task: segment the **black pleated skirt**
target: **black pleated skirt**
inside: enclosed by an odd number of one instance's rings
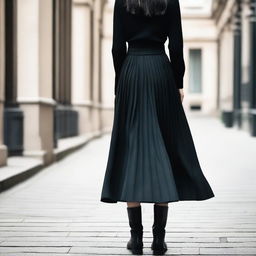
[[[129,47],[128,52],[122,66],[117,88],[114,104],[114,117],[107,163],[102,189],[100,201],[108,203],[116,203],[117,201],[130,202],[161,203],[185,200],[205,200],[215,196],[208,182],[201,169],[191,133],[180,98],[179,91],[176,86],[170,61],[163,47]]]

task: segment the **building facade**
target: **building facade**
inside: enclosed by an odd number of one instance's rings
[[[255,52],[256,38],[256,0],[203,0],[197,1],[185,0],[180,2],[182,9],[182,14],[184,41],[184,51],[186,66],[184,89],[186,99],[183,106],[189,111],[197,111],[204,114],[216,115],[221,119],[226,127],[232,127],[247,131],[251,136],[256,136],[255,110],[256,86],[256,69],[255,64],[256,56]]]
[[[218,115],[217,102],[217,70],[218,64],[217,49],[218,47],[217,32],[214,20],[212,17],[212,1],[206,0],[193,1],[189,0],[180,1],[181,6],[184,44],[184,55],[186,66],[186,70],[184,80],[184,94],[185,92],[184,108],[188,111],[198,112],[202,114],[213,115]]]
[[[112,114],[112,109],[104,108],[102,103],[101,62],[102,37],[104,0],[0,0],[0,133],[0,166],[6,165],[8,156],[31,156],[41,158],[44,164],[49,164],[55,160],[55,150],[58,149],[59,141],[66,138],[83,136],[88,133],[103,133],[110,122],[104,116],[108,113]]]
[[[218,88],[219,100],[219,106],[224,124],[229,127],[233,126],[248,131],[252,136],[256,136],[256,69],[255,65],[256,57],[255,47],[256,43],[256,0],[223,0],[221,1],[214,1],[213,10],[213,17],[216,23],[218,35],[219,49],[218,53],[219,63],[218,73],[219,75],[219,84]]]

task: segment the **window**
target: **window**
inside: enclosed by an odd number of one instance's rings
[[[189,52],[189,92],[192,93],[201,93],[202,91],[202,50],[200,49],[190,49]]]

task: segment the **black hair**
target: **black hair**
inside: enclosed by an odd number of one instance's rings
[[[125,0],[125,5],[126,9],[129,13],[136,14],[144,14],[145,16],[149,16],[149,17],[157,15],[164,15],[167,8],[167,1],[169,0]]]

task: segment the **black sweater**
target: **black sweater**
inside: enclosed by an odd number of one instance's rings
[[[116,95],[116,89],[122,65],[127,53],[126,42],[128,42],[128,45],[145,44],[149,45],[152,43],[164,43],[169,38],[168,46],[171,63],[174,73],[177,88],[183,88],[183,78],[185,70],[185,65],[183,55],[183,40],[180,9],[179,0],[168,0],[168,4],[167,9],[164,15],[159,16],[147,17],[142,14],[137,14],[135,15],[128,13],[123,5],[125,0],[115,0],[113,20],[113,37],[112,50],[113,62],[116,75],[115,76],[115,90],[114,94]]]

